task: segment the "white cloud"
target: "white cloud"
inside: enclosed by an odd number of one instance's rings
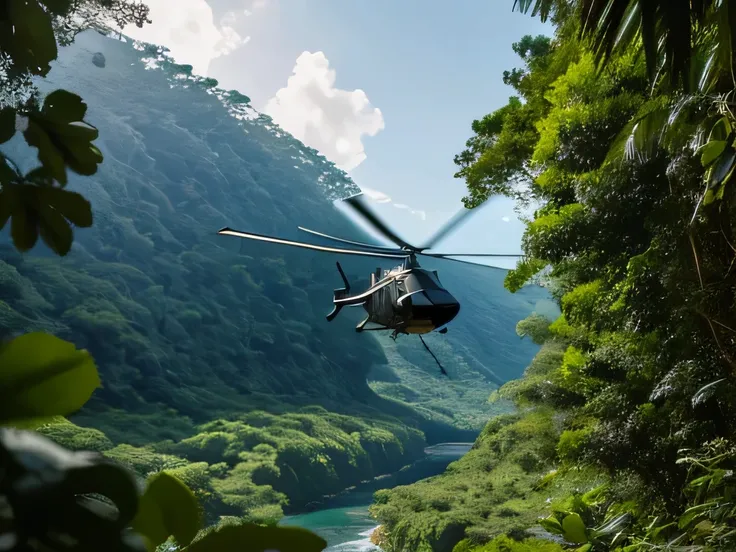
[[[391,198],[384,193],[370,188],[364,187],[360,187],[365,196],[371,200],[378,203],[387,203],[391,202]]]
[[[361,189],[364,195],[370,200],[376,203],[390,203],[395,208],[409,211],[412,215],[417,216],[422,220],[426,220],[426,212],[421,210],[416,210],[405,204],[397,203],[392,203],[392,198],[383,192],[373,189],[361,186]]]
[[[502,221],[508,223],[510,222],[510,217],[506,216],[505,216],[501,218]]]
[[[364,90],[344,90],[335,87],[336,74],[323,52],[312,53],[305,51],[298,58],[286,86],[277,91],[274,97],[269,100],[264,110],[277,124],[303,142],[319,151],[343,170],[351,171],[367,158],[362,141],[364,135],[373,136],[385,128],[381,110],[372,106]]]
[[[153,22],[140,29],[134,26],[128,27],[123,32],[134,39],[165,46],[170,49],[170,55],[179,63],[192,65],[195,74],[207,76],[211,60],[230,53],[248,42],[250,37],[243,37],[235,28],[241,17],[248,15],[244,11],[241,15],[234,12],[227,12],[219,23],[215,23],[212,10],[206,0],[146,0],[146,4],[150,7],[150,18]]]
[[[418,217],[422,220],[426,220],[426,212],[422,210],[416,210],[404,204],[394,203],[393,206],[399,209],[407,210],[413,215]]]

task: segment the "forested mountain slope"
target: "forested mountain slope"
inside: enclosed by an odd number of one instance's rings
[[[46,253],[40,244],[29,254],[18,254],[5,237],[0,264],[0,328],[5,336],[43,329],[90,350],[99,366],[104,385],[73,421],[105,432],[83,431],[64,423],[46,430],[69,446],[95,448],[130,463],[141,473],[167,465],[196,471],[198,488],[217,504],[213,512],[246,513],[283,504],[287,495],[293,507],[400,466],[421,454],[424,440],[467,438],[484,422],[485,397],[494,385],[518,376],[538,347],[520,342],[514,333],[515,322],[532,312],[547,292],[531,287],[525,296],[513,296],[502,289],[503,271],[438,264],[443,280],[466,305],[447,338],[431,339],[452,377],[482,390],[457,408],[463,390],[429,400],[420,393],[401,402],[378,397],[365,381],[371,369],[396,382],[423,371],[425,379],[439,376],[434,362],[417,343],[398,343],[400,362],[390,363],[379,340],[353,332],[360,313],[347,311],[329,325],[323,317],[331,307],[332,289],[341,285],[331,256],[214,235],[222,226],[298,238],[297,224],[339,235],[364,239],[330,202],[360,191],[347,175],[250,108],[246,96],[217,90],[214,82],[190,76],[186,66],[173,66],[156,47],[136,46],[87,31],[62,52],[50,75],[39,84],[46,91],[62,87],[80,94],[90,107],[86,118],[100,129],[98,144],[106,159],[94,177],[71,176],[69,186],[91,200],[94,226],[76,231],[73,251],[63,259]],[[365,279],[376,261],[340,259],[351,279]],[[17,137],[3,149],[26,168],[34,164]]]

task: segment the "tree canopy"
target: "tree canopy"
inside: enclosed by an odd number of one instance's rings
[[[461,539],[448,528],[461,526],[466,537],[454,550],[523,550],[535,516],[546,516],[541,527],[563,538],[561,549],[633,551],[660,550],[726,551],[736,547],[731,471],[736,465],[736,245],[733,223],[736,205],[732,179],[736,156],[734,142],[732,33],[736,31],[733,3],[626,0],[519,1],[514,6],[555,22],[554,38],[526,36],[511,48],[521,57],[522,67],[505,72],[500,79],[518,92],[507,104],[471,124],[472,136],[455,160],[468,187],[467,206],[479,205],[492,194],[503,194],[535,207],[522,238],[525,257],[506,277],[506,288],[517,292],[535,275],[548,270],[549,286],[563,314],[550,324],[536,314],[517,326],[518,334],[545,344],[521,380],[508,383],[492,397],[514,400],[522,418],[490,422],[474,451],[443,478],[381,496],[374,510],[385,526],[387,551],[410,539],[447,551]],[[441,491],[453,496],[440,509],[431,502]],[[467,492],[457,491],[460,473],[473,482]],[[514,488],[497,489],[512,473],[517,473]],[[515,544],[493,538],[504,532],[516,537]],[[493,490],[494,497],[478,498],[479,489]],[[447,531],[429,531],[426,521]],[[530,441],[537,444],[531,463]]]

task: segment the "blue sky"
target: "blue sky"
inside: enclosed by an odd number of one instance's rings
[[[348,170],[357,184],[382,201],[374,206],[408,240],[421,241],[459,209],[466,186],[454,177],[453,156],[464,148],[472,120],[504,105],[513,91],[501,82],[502,71],[521,65],[510,45],[526,34],[551,34],[551,27],[534,18],[512,11],[513,0],[463,0],[453,5],[425,0],[240,0],[150,0],[154,25],[131,35],[170,46],[176,61],[195,64],[195,70],[219,80],[222,87],[236,89],[251,97],[254,107],[271,115],[280,125]],[[518,252],[523,227],[514,214],[509,201],[501,200],[484,207],[439,248],[444,250],[496,252]],[[288,81],[298,66],[296,77]]]

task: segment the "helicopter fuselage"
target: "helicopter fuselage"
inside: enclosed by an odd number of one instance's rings
[[[413,255],[402,264],[389,270],[377,269],[371,276],[371,286],[363,292],[356,295],[350,295],[350,286],[339,264],[337,265],[346,287],[335,291],[333,311],[326,318],[331,321],[344,306],[362,306],[367,313],[367,317],[357,325],[356,331],[392,330],[396,333],[423,334],[438,330],[444,332],[444,327],[456,317],[460,309],[460,304],[440,283],[437,272],[421,268]]]

